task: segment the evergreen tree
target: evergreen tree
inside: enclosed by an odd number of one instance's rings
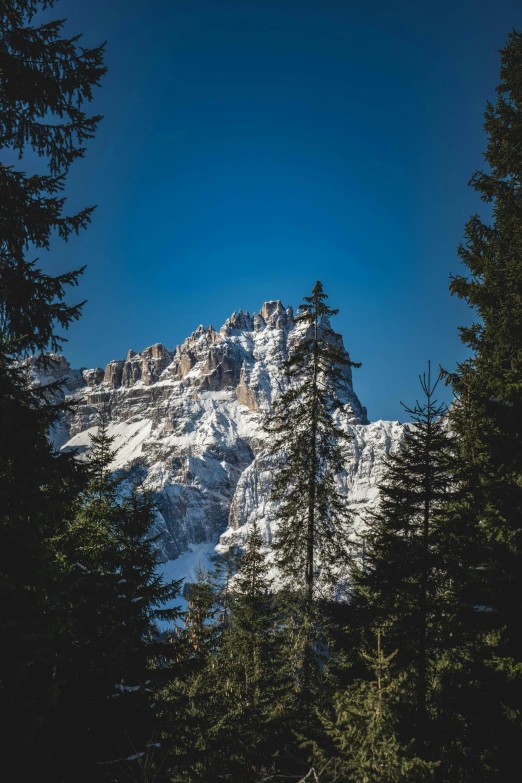
[[[229,546],[226,552],[213,555],[209,558],[213,563],[213,567],[209,574],[214,590],[214,598],[215,604],[218,610],[215,619],[221,633],[225,632],[230,627],[230,612],[233,590],[234,579],[238,569],[242,554],[241,549],[234,544]]]
[[[403,683],[400,678],[392,678],[390,669],[395,653],[386,657],[381,646],[381,633],[377,632],[377,657],[366,656],[374,677],[372,681],[360,680],[335,695],[332,714],[323,714],[321,718],[325,732],[333,746],[330,752],[316,747],[314,756],[316,780],[352,783],[405,783],[409,781],[427,781],[432,780],[434,765],[418,758],[410,746],[401,746],[397,731],[397,704],[400,700]]]
[[[216,748],[220,748],[223,759],[223,777],[218,779],[240,781],[255,781],[268,758],[274,759],[281,755],[286,745],[294,739],[291,733],[294,702],[294,685],[286,652],[285,637],[281,627],[284,621],[272,590],[272,581],[268,575],[269,568],[261,535],[254,519],[246,544],[246,550],[239,563],[239,570],[234,580],[230,610],[230,621],[222,636],[217,659],[217,687],[222,709],[216,728]]]
[[[201,569],[196,572],[196,582],[185,586],[184,594],[188,602],[185,625],[180,634],[183,660],[179,674],[166,687],[162,696],[166,706],[163,718],[164,733],[171,746],[170,780],[214,783],[218,781],[255,782],[268,761],[281,755],[290,741],[296,742],[292,732],[292,713],[295,690],[286,654],[285,637],[281,630],[281,613],[272,593],[265,553],[255,522],[243,555],[238,561],[237,553],[223,559],[225,569],[210,574]],[[223,584],[229,581],[229,592],[226,615],[223,610]],[[235,562],[239,570],[232,580],[228,578],[230,564]]]
[[[437,403],[434,394],[438,381],[433,383],[429,369],[420,379],[425,401],[407,409],[413,419],[397,452],[389,456],[384,479],[380,486],[379,509],[369,516],[364,558],[354,573],[354,610],[372,638],[374,630],[383,630],[392,645],[398,648],[397,664],[399,671],[407,676],[407,686],[410,694],[409,737],[414,737],[424,745],[433,737],[433,727],[428,728],[428,717],[433,708],[427,701],[429,685],[433,680],[441,652],[452,644],[450,618],[454,610],[453,578],[459,568],[451,552],[452,536],[444,511],[453,499],[452,440],[443,417],[446,407]]]
[[[454,510],[455,524],[469,527],[474,544],[471,558],[467,559],[461,595],[462,622],[468,632],[468,647],[458,688],[465,680],[475,682],[475,689],[465,688],[466,703],[459,702],[458,708],[465,716],[467,756],[479,754],[483,761],[481,780],[504,780],[522,766],[522,727],[520,717],[522,694],[522,229],[522,34],[512,30],[501,54],[500,82],[495,103],[487,102],[484,125],[488,140],[485,158],[489,169],[475,172],[469,183],[491,207],[491,222],[484,222],[476,213],[465,226],[465,240],[458,252],[468,272],[453,278],[450,289],[476,311],[477,320],[470,326],[460,328],[461,339],[473,354],[450,378],[457,400],[452,415],[452,424],[458,436],[462,469],[462,501]]]
[[[81,105],[92,99],[93,87],[97,86],[107,69],[103,66],[103,46],[91,49],[78,46],[79,35],[68,39],[62,36],[64,20],[31,24],[38,12],[54,5],[54,0],[4,0],[0,7],[0,150],[19,152],[20,159],[27,148],[48,161],[49,174],[28,174],[0,161],[0,329],[14,351],[43,351],[49,346],[56,351],[63,339],[54,332],[55,325],[66,328],[79,317],[81,305],[70,306],[63,302],[67,286],[76,284],[83,269],[53,277],[48,275],[26,256],[30,248],[48,250],[53,232],[65,240],[89,223],[94,206],[71,216],[64,215],[65,198],[61,194],[70,165],[85,153],[84,141],[93,136],[101,116],[87,116]]]
[[[179,616],[178,608],[164,608],[178,593],[180,582],[165,583],[156,571],[158,560],[150,530],[157,510],[150,493],[134,485],[127,489],[125,475],[110,472],[110,466],[115,456],[106,416],[102,413],[97,434],[91,437],[90,467],[91,481],[78,500],[78,510],[67,530],[53,542],[63,570],[69,577],[69,595],[75,618],[68,646],[64,648],[57,674],[63,681],[64,696],[56,711],[56,732],[64,746],[55,767],[54,780],[101,780],[120,780],[129,766],[151,752],[146,749],[159,726],[153,706],[155,688],[171,674],[177,649],[168,639],[161,639],[158,621],[173,621]]]
[[[345,500],[338,491],[335,478],[344,468],[340,444],[349,438],[337,424],[334,413],[342,407],[348,367],[355,366],[342,346],[341,337],[331,329],[329,318],[339,312],[328,307],[322,285],[318,280],[311,295],[306,297],[295,322],[302,327],[302,337],[290,354],[285,366],[289,386],[276,402],[266,429],[273,435],[272,453],[280,459],[273,486],[273,498],[279,501],[278,528],[274,548],[277,562],[283,575],[292,578],[295,589],[303,594],[303,614],[306,629],[303,676],[306,690],[312,672],[313,618],[319,568],[323,577],[332,577],[332,565],[346,562],[348,542],[347,526],[349,521]]]
[[[63,216],[64,198],[60,196],[68,169],[74,158],[84,155],[83,141],[94,133],[100,117],[88,117],[82,109],[104,72],[102,47],[90,50],[78,48],[77,39],[62,38],[63,21],[32,25],[35,14],[53,3],[5,0],[0,5],[0,197],[0,632],[3,642],[0,658],[0,720],[5,728],[3,737],[9,756],[21,776],[31,777],[52,770],[50,723],[53,706],[61,699],[61,684],[56,675],[56,666],[72,622],[61,573],[49,541],[70,517],[75,498],[84,481],[72,455],[54,453],[47,436],[61,412],[56,404],[57,384],[35,389],[19,359],[32,351],[42,354],[49,345],[55,351],[60,342],[55,326],[66,328],[79,316],[80,307],[64,303],[66,288],[76,283],[81,270],[53,277],[46,274],[27,255],[39,248],[48,249],[53,231],[65,239],[88,223],[92,209],[84,210],[75,216]],[[30,175],[6,163],[13,152],[21,157],[27,147],[49,163],[49,175]]]
[[[54,705],[61,696],[60,684],[55,675],[56,664],[71,624],[61,571],[49,540],[73,513],[74,502],[85,480],[70,454],[55,454],[47,435],[58,414],[53,403],[53,390],[34,388],[27,383],[23,369],[15,365],[10,357],[0,350],[0,631],[2,642],[0,653],[0,719],[4,728],[3,736],[15,768],[31,775],[38,758],[38,769],[45,769],[48,756],[50,717]]]
[[[239,568],[234,584],[231,622],[233,630],[233,647],[242,670],[241,677],[244,687],[246,700],[254,706],[258,705],[266,689],[262,684],[262,679],[267,684],[266,676],[269,666],[273,661],[274,633],[277,620],[275,615],[271,581],[268,576],[269,568],[263,548],[263,542],[256,520],[253,520],[246,545],[246,550],[239,564]]]
[[[216,686],[216,658],[220,635],[218,598],[215,583],[210,574],[203,567],[196,568],[196,582],[184,584],[183,595],[188,604],[183,625],[179,632],[178,657],[178,669],[176,673],[159,693],[162,708],[161,719],[163,743],[169,747],[168,767],[171,781],[210,781],[212,767],[214,763],[212,735],[214,727],[220,716],[222,704],[218,698]]]

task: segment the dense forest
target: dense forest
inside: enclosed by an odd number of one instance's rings
[[[81,157],[102,118],[86,111],[95,87],[104,84],[104,47],[89,49],[64,36],[62,20],[40,23],[37,15],[54,0],[3,0],[0,4],[0,145],[12,154],[31,150],[49,163],[47,173],[29,175],[19,166],[0,163],[0,707],[5,766],[12,766],[12,780],[71,782],[162,781],[260,783],[269,781],[498,783],[520,778],[522,754],[522,34],[512,31],[503,50],[496,102],[485,107],[486,170],[473,173],[470,184],[490,207],[491,220],[470,217],[458,253],[467,273],[450,279],[450,290],[474,311],[475,321],[459,331],[470,357],[456,368],[432,369],[421,375],[419,400],[406,409],[411,420],[399,449],[389,456],[377,510],[367,515],[364,537],[357,533],[334,478],[343,468],[340,448],[346,435],[336,424],[339,386],[350,361],[330,323],[335,314],[319,281],[303,302],[296,320],[303,325],[303,337],[284,365],[289,384],[266,421],[276,468],[273,496],[280,504],[277,534],[270,550],[254,524],[244,549],[232,549],[192,583],[166,582],[157,573],[154,496],[123,473],[109,470],[115,452],[103,412],[86,462],[52,448],[49,433],[67,403],[59,402],[58,385],[33,386],[28,379],[26,358],[36,355],[43,368],[82,309],[65,301],[84,269],[52,277],[39,266],[38,253],[88,227],[94,207],[69,215],[63,193],[69,168]],[[451,385],[454,399],[449,409],[436,401],[438,385]],[[183,594],[188,609],[168,608]]]

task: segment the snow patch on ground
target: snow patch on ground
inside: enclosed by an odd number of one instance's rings
[[[167,582],[168,581],[183,579],[187,582],[194,582],[198,568],[211,569],[213,565],[210,558],[215,552],[216,543],[210,542],[205,542],[197,544],[190,544],[189,549],[177,558],[160,565],[157,569]]]
[[[197,581],[196,580],[197,569],[202,568],[207,571],[213,568],[214,564],[211,559],[212,555],[215,555],[215,544],[210,542],[204,542],[197,544],[190,544],[189,549],[177,558],[161,564],[157,568],[158,573],[163,577],[165,582],[175,581],[180,579],[184,580],[183,584]],[[187,602],[180,593],[176,598],[165,604],[165,608],[179,607],[182,611],[186,611],[188,607]],[[172,625],[168,622],[160,621],[158,624],[160,628],[164,630]]]

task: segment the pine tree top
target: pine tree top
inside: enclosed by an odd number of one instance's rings
[[[70,165],[85,154],[85,141],[92,138],[101,119],[101,115],[87,115],[82,106],[93,98],[93,91],[107,70],[103,63],[104,45],[90,49],[79,45],[80,35],[69,38],[63,35],[64,19],[32,24],[35,14],[54,5],[54,0],[3,0],[0,4],[0,72],[0,149],[14,150],[22,158],[26,149],[30,149],[47,163],[49,174],[30,174],[0,163],[0,329],[11,339],[14,353],[44,352],[49,345],[55,353],[66,339],[55,334],[56,324],[64,330],[79,317],[82,304],[68,305],[64,301],[68,287],[77,285],[84,268],[54,276],[47,275],[37,265],[38,259],[25,257],[31,248],[49,249],[53,234],[65,240],[89,225],[94,207],[90,206],[73,215],[64,214],[66,199],[62,194]]]

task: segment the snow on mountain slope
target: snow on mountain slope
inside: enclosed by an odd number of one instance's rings
[[[341,413],[339,424],[352,438],[343,447],[345,462],[345,471],[337,477],[342,492],[346,495],[348,504],[354,515],[355,529],[362,529],[365,509],[376,506],[378,495],[378,483],[382,480],[386,454],[395,449],[402,437],[403,427],[399,422],[380,421],[366,425],[349,423]],[[220,536],[220,546],[224,547],[232,541],[245,540],[248,534],[249,527],[255,520],[266,541],[270,541],[277,522],[277,504],[270,499],[271,478],[274,470],[273,458],[264,450],[258,454],[239,479],[230,509],[228,529]]]
[[[156,527],[163,532],[161,551],[165,563],[191,551],[208,554],[209,547],[202,544],[228,543],[232,537],[243,539],[252,519],[256,518],[270,540],[277,514],[270,497],[270,459],[266,451],[268,436],[263,430],[263,419],[285,384],[282,365],[293,343],[302,338],[303,326],[295,324],[292,308],[285,308],[280,301],[266,302],[258,313],[234,313],[219,330],[201,326],[172,352],[159,343],[139,353],[130,350],[126,359],[113,360],[104,369],[72,370],[63,356],[56,357],[56,364],[42,377],[32,362],[31,369],[35,382],[66,378],[63,393],[74,405],[54,430],[56,447],[77,450],[80,458],[89,448],[89,434],[95,431],[97,414],[103,406],[110,419],[109,434],[114,435],[118,450],[113,468],[127,468],[157,494],[161,510]],[[340,425],[354,437],[345,445],[346,467],[338,479],[358,519],[366,506],[376,503],[376,486],[382,475],[385,454],[399,443],[403,427],[397,422],[370,422],[353,389],[351,371],[348,367],[342,397],[343,406],[337,414]],[[192,569],[194,559],[186,555],[178,562],[190,561]]]

